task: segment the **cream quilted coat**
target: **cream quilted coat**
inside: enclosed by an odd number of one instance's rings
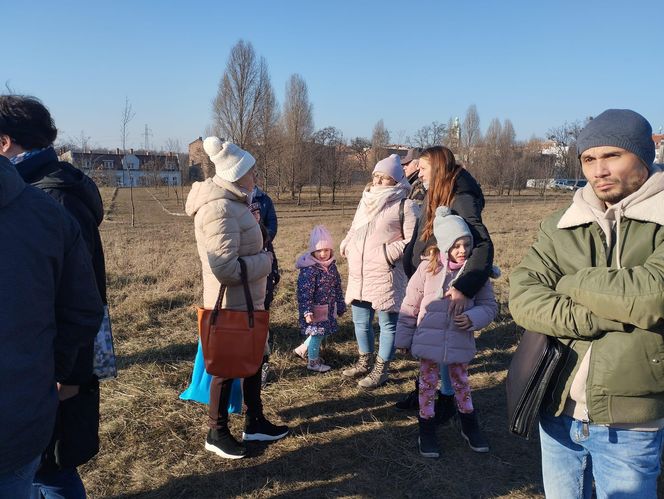
[[[247,196],[238,186],[215,176],[204,181],[194,183],[186,201],[186,213],[194,218],[197,249],[201,260],[204,290],[204,308],[214,308],[221,282],[228,286],[222,307],[230,309],[246,310],[245,297],[241,283],[239,257],[246,262],[250,290],[255,309],[264,309],[266,279],[271,269],[271,256],[263,250],[263,243],[261,231],[255,218],[248,209]]]

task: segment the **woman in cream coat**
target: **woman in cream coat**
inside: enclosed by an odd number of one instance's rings
[[[252,190],[255,184],[254,157],[234,144],[222,141],[216,137],[207,137],[204,142],[204,149],[215,166],[215,175],[202,182],[195,182],[185,204],[187,214],[194,217],[196,241],[202,267],[205,308],[214,308],[221,284],[227,285],[222,307],[227,309],[246,310],[247,306],[241,282],[239,256],[246,262],[250,290],[255,309],[263,309],[267,277],[271,270],[273,255],[265,250],[262,231],[248,207]],[[209,429],[205,445],[206,449],[222,457],[234,459],[244,457],[246,448],[232,436],[228,428],[228,404],[233,380],[214,377],[210,386]],[[274,425],[264,417],[261,399],[261,372],[259,367],[255,375],[244,379],[243,392],[246,408],[245,428],[243,434],[243,441],[268,441],[282,439],[288,432],[288,427]]]

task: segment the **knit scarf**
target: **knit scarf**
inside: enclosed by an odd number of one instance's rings
[[[373,222],[378,214],[389,204],[407,197],[410,191],[410,184],[403,180],[394,186],[375,186],[371,185],[366,188],[359,203],[350,229],[355,232],[355,237],[360,240],[370,233],[374,226]]]

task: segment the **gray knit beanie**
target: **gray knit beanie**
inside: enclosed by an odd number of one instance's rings
[[[641,159],[650,170],[655,157],[655,147],[652,137],[652,128],[649,122],[641,115],[631,110],[623,109],[609,109],[592,119],[580,133],[577,140],[578,157],[589,148],[601,146],[613,146],[621,148],[633,153]]]
[[[436,210],[433,225],[433,232],[436,239],[437,245],[442,254],[446,255],[457,239],[465,236],[470,237],[472,248],[473,244],[473,240],[472,235],[468,226],[462,217],[451,214],[450,209],[446,206],[439,206]]]

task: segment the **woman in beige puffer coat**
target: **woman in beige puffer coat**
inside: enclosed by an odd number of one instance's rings
[[[410,189],[398,156],[394,154],[377,163],[374,169],[372,183],[365,190],[356,212],[351,228],[341,244],[341,254],[348,259],[349,276],[345,300],[351,307],[359,353],[359,358],[355,365],[343,371],[343,375],[350,377],[366,376],[359,380],[358,386],[370,389],[384,384],[388,378],[388,366],[394,352],[394,339],[399,309],[405,294],[407,280],[401,262],[404,249],[413,232],[417,217],[417,208],[412,200],[407,199]],[[369,371],[374,350],[374,338],[372,324],[374,315],[377,315],[380,328],[379,349],[373,368]]]
[[[195,182],[185,204],[187,214],[194,217],[196,241],[202,267],[204,290],[204,308],[214,308],[222,283],[227,286],[222,308],[241,310],[248,310],[243,289],[238,258],[242,258],[246,264],[250,291],[255,309],[263,309],[264,305],[267,275],[270,273],[273,255],[263,249],[265,245],[261,229],[248,207],[251,193],[255,184],[254,157],[234,144],[222,141],[216,137],[208,137],[204,142],[205,151],[215,165],[215,175],[202,182]],[[243,445],[236,441],[228,429],[228,404],[233,380],[214,377],[210,386],[209,427],[205,448],[222,457],[234,459],[244,457],[246,451]],[[243,392],[246,408],[246,416],[243,440],[269,441],[283,438],[288,432],[288,427],[273,425],[264,417],[261,400],[261,372],[260,367],[255,375],[244,379]]]

